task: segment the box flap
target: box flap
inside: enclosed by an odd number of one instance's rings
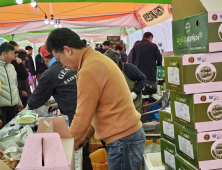
[[[210,12],[215,11],[222,11],[222,1],[220,0],[200,0],[207,11],[212,11]]]
[[[66,156],[69,166],[70,164],[70,169],[73,170],[75,169],[75,152],[74,143],[74,139],[61,139],[63,146]]]
[[[5,164],[2,160],[0,160],[0,164],[1,170],[11,170],[11,168]]]
[[[58,133],[59,134],[61,138],[72,138],[72,137],[69,130],[65,120],[65,119],[61,117],[59,118],[50,118],[42,119],[39,121],[39,125],[38,128],[37,133],[47,133],[45,132],[50,131],[50,124],[51,120],[53,122],[53,126],[54,132]],[[49,124],[49,125],[48,127],[45,123],[46,120]]]
[[[207,12],[206,8],[203,5],[200,0],[172,0],[173,16],[173,20],[176,20],[191,16],[202,13]],[[213,4],[212,1],[221,1],[219,0],[202,0],[204,1],[208,1]],[[205,2],[204,3],[205,5]]]

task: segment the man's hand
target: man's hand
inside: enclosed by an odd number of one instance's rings
[[[134,92],[132,92],[131,95],[133,100],[135,100],[137,98],[137,94]]]
[[[89,138],[86,136],[85,136],[79,141],[81,142],[78,142],[75,148],[75,150],[81,149],[80,148],[85,146],[88,141],[89,143]]]
[[[27,92],[23,91],[22,92],[22,97],[28,97],[28,96]]]
[[[1,118],[0,120],[0,127],[2,127],[2,123],[3,125]]]
[[[19,105],[18,107],[18,111],[22,111],[23,109],[23,105]]]
[[[19,65],[20,63],[21,65],[22,61],[21,59],[17,57],[16,60]]]

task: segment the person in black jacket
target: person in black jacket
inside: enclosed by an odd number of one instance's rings
[[[43,72],[48,69],[45,63],[40,54],[40,50],[41,46],[38,51],[39,54],[35,57],[36,67],[36,78],[39,83],[39,81]]]
[[[28,101],[31,95],[31,90],[28,82],[28,78],[27,80],[23,80],[19,78],[18,81],[19,85],[20,84],[22,92],[22,96],[20,96],[23,106],[26,107]],[[25,65],[27,58],[27,52],[24,50],[20,49],[18,52],[18,58],[22,60],[23,65]]]
[[[68,116],[70,125],[72,121],[75,113],[77,102],[77,93],[76,78],[77,72],[75,71],[69,70],[68,68],[64,68],[53,56],[53,55],[46,50],[45,45],[41,47],[40,52],[41,53],[45,63],[48,67],[48,68],[42,75],[39,81],[38,85],[34,91],[28,103],[28,107],[31,109],[36,109],[40,107],[46,103],[49,99],[52,95],[53,96],[56,102],[57,102],[62,113]],[[88,150],[89,142],[83,149],[83,170],[92,170],[91,159],[90,161],[89,154],[89,148]]]
[[[147,79],[146,82],[146,86],[157,89],[156,88],[156,82],[157,66],[162,66],[162,56],[156,44],[152,43],[153,35],[151,32],[145,32],[143,36],[143,40],[139,43],[134,46],[133,51],[132,57],[133,61],[133,64],[137,66],[141,72],[142,71],[144,73]]]
[[[25,50],[28,51],[27,54],[27,58],[28,58],[26,62],[26,68],[28,68],[30,73],[31,73],[33,79],[34,85],[35,88],[36,86],[36,76],[35,78],[36,74],[34,63],[32,57],[33,48],[30,46],[26,46]]]
[[[144,88],[146,81],[146,77],[137,67],[132,64],[122,62],[120,53],[110,48],[111,49],[108,49],[104,55],[105,55],[114,61],[119,67],[124,75],[125,78],[129,88],[130,89],[132,98],[134,102],[135,107],[139,113],[140,111],[141,113],[142,103],[142,89]]]
[[[23,64],[21,59],[19,57],[18,59],[19,46],[16,42],[12,41],[10,41],[9,44],[11,44],[15,49],[15,57],[13,61],[11,63],[14,67],[17,73],[18,88],[20,97],[22,101],[23,96],[26,95],[24,91],[22,90],[21,85],[19,81],[20,80],[27,80],[28,78],[28,74],[27,70]]]

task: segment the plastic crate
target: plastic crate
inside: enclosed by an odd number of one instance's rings
[[[107,161],[107,153],[105,149],[103,148],[104,149],[100,149],[95,152],[91,154],[90,155],[91,160],[93,168],[93,170],[108,170],[108,165],[107,163],[103,164],[100,163]]]
[[[149,143],[150,144],[154,141],[152,140],[146,140],[146,147]],[[159,144],[160,144],[160,139],[158,139],[156,143]]]

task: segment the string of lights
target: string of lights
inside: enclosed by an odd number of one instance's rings
[[[44,23],[47,24],[55,25],[53,26],[56,28],[61,28],[62,26],[60,22],[60,19],[56,19],[52,13],[51,15],[51,19],[49,22],[47,14],[43,11],[37,3],[33,0],[31,0],[30,6],[31,5],[33,8],[34,6],[34,13],[38,13],[38,8],[44,13],[45,17]],[[16,0],[17,5],[18,4],[22,4],[23,2],[23,0]]]

